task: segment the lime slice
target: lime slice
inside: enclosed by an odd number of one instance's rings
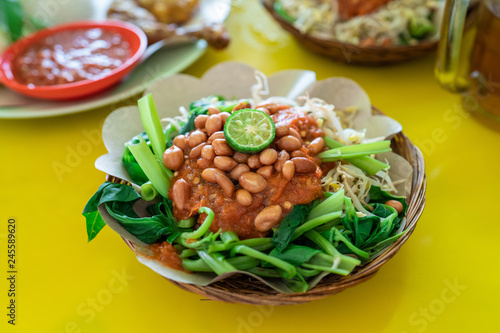
[[[224,132],[227,143],[235,150],[242,153],[255,153],[261,151],[272,143],[275,137],[275,126],[272,118],[262,111],[251,109],[243,109],[233,112],[227,119],[224,128]]]

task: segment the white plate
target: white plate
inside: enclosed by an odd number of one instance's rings
[[[0,118],[36,118],[49,117],[82,112],[120,102],[139,94],[152,84],[157,79],[182,71],[199,58],[204,52],[207,46],[205,41],[201,40],[194,43],[166,47],[156,52],[143,63],[136,68],[116,86],[91,97],[79,100],[65,102],[47,101],[29,98],[9,90],[3,86],[0,86]],[[200,10],[187,25],[202,22],[223,22],[229,13],[230,9],[230,0],[200,0]],[[91,19],[102,18],[107,8],[103,9],[101,2],[100,9],[89,14]],[[63,19],[53,18],[53,22],[62,23]],[[86,17],[78,17],[79,20]]]

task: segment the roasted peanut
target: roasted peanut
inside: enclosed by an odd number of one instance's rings
[[[276,171],[281,172],[282,170],[283,165],[285,162],[286,161],[290,159],[290,155],[284,150],[283,150],[278,153],[278,157],[276,163],[275,161],[274,167]]]
[[[249,157],[247,161],[248,166],[253,169],[257,169],[261,167],[262,167],[262,163],[260,161],[259,156],[258,154],[254,154]]]
[[[291,135],[287,135],[289,136],[284,136],[279,139],[276,143],[279,148],[283,150],[290,151],[290,152],[301,148],[302,145],[300,141],[295,137]]]
[[[214,149],[215,154],[219,156],[231,156],[233,153],[233,151],[227,143],[225,139],[217,139],[212,142],[212,145]]]
[[[195,159],[201,156],[202,149],[203,149],[205,145],[206,147],[206,143],[204,142],[193,148],[189,154],[189,158],[191,159]]]
[[[260,107],[256,109],[264,112],[268,115],[270,115],[270,111],[266,108],[264,107]]]
[[[385,203],[385,204],[394,208],[397,212],[399,214],[403,211],[403,207],[402,203],[396,200],[390,200],[386,202]]]
[[[215,175],[217,183],[222,189],[227,197],[231,198],[234,192],[234,185],[231,181],[225,174],[221,173],[216,173]]]
[[[267,185],[267,183],[265,179],[260,175],[256,173],[252,172],[245,172],[240,175],[239,180],[240,184],[243,188],[251,193],[258,193],[264,190]]]
[[[268,165],[260,168],[256,171],[258,174],[265,178],[270,178],[272,175],[273,170],[273,166],[272,165]]]
[[[178,147],[174,145],[173,146],[165,150],[163,154],[163,162],[166,168],[172,170],[177,170],[181,167],[184,162],[184,155],[182,150]]]
[[[289,155],[293,158],[298,157],[304,157],[306,156],[304,152],[300,150],[296,150],[294,151]]]
[[[208,169],[204,169],[201,174],[201,177],[208,182],[213,183],[217,183],[216,174],[221,173],[221,171],[217,169],[213,168],[206,168]]]
[[[230,178],[235,180],[239,180],[240,175],[245,172],[250,172],[250,168],[245,164],[239,164],[231,170],[229,176],[230,174]]]
[[[210,115],[219,114],[221,112],[218,107],[213,106],[209,106],[208,109],[209,116]]]
[[[259,213],[255,219],[254,224],[256,229],[262,232],[268,231],[280,223],[282,216],[282,208],[278,205],[273,205],[265,208]]]
[[[201,130],[205,128],[205,126],[206,122],[209,117],[208,115],[199,115],[195,118],[194,123],[194,124],[196,128]]]
[[[270,114],[273,114],[279,111],[280,106],[274,103],[269,103],[265,104],[257,105],[256,108],[262,108],[264,107],[269,110]]]
[[[214,163],[215,167],[223,171],[229,171],[231,170],[238,165],[238,163],[228,156],[216,156],[214,160]]]
[[[202,159],[203,158],[211,161],[212,160],[215,158],[215,154],[213,146],[208,144],[204,146],[201,152]]]
[[[177,135],[173,140],[173,145],[174,145],[178,147],[182,150],[183,150],[187,147],[188,143],[188,140],[186,136],[184,135]]]
[[[275,132],[277,137],[282,137],[290,134],[290,128],[288,124],[284,123],[281,123],[275,126]]]
[[[223,131],[219,131],[214,133],[209,137],[209,138],[207,142],[208,144],[212,144],[213,141],[217,139],[225,139],[224,133]]]
[[[292,158],[291,160],[295,165],[295,172],[298,173],[310,173],[315,172],[316,168],[316,163],[313,161],[307,158],[303,157],[295,157],[297,158]]]
[[[197,164],[198,168],[202,169],[206,169],[212,167],[212,161],[202,158],[197,160]]]
[[[233,155],[233,159],[239,163],[241,164],[243,163],[247,163],[248,160],[250,156],[250,154],[241,153],[239,152],[235,152]]]
[[[214,133],[221,130],[222,125],[222,121],[218,113],[213,115],[209,116],[208,120],[206,121],[205,128],[207,130],[207,134],[210,136]]]
[[[290,133],[288,134],[298,139],[301,144],[302,144],[302,138],[300,134],[295,129],[291,128],[290,129]]]
[[[202,143],[207,141],[207,134],[199,130],[196,130],[190,134],[188,143],[191,148],[195,147]]]
[[[252,204],[253,200],[251,193],[243,189],[239,189],[238,191],[237,189],[235,196],[236,200],[240,205],[245,206],[249,206]]]
[[[250,104],[248,103],[249,102],[244,101],[240,102],[236,105],[234,106],[232,111],[234,112],[235,111],[243,109],[250,108]]]
[[[293,161],[289,160],[283,164],[282,172],[284,177],[284,178],[288,180],[289,181],[293,178],[295,171],[295,165]]]
[[[219,115],[222,121],[222,125],[224,125],[227,119],[230,115],[230,113],[226,112],[221,112]]]
[[[186,208],[185,207],[189,200],[190,185],[183,179],[178,179],[174,184],[172,188],[172,199],[175,206],[182,210]]]
[[[277,159],[277,151],[271,148],[267,148],[260,153],[259,157],[259,161],[264,165],[272,165]]]
[[[325,145],[324,139],[321,137],[319,137],[310,142],[307,147],[310,153],[315,154],[317,154],[322,151]]]

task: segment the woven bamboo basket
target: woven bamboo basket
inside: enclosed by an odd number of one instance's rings
[[[224,280],[205,286],[201,286],[177,282],[166,279],[175,285],[183,289],[200,295],[208,299],[231,303],[238,303],[258,305],[285,305],[305,303],[335,294],[361,283],[373,277],[380,268],[384,264],[396,254],[413,232],[425,206],[425,197],[426,183],[425,166],[422,153],[402,131],[392,138],[391,147],[393,151],[407,160],[413,167],[412,187],[408,200],[408,208],[405,228],[407,232],[375,259],[363,266],[355,269],[351,275],[344,277],[331,274],[324,278],[312,289],[305,293],[285,294],[276,291],[259,281],[248,276],[242,275],[236,275]],[[125,180],[107,175],[107,180],[112,182],[128,184]],[[125,243],[133,250],[135,246],[132,242],[124,239]],[[378,109],[373,107],[373,114],[384,114]]]
[[[333,40],[329,40],[315,37],[301,32],[275,12],[273,7],[276,0],[261,0],[266,9],[281,26],[281,27],[289,32],[306,48],[312,51],[348,64],[379,65],[383,65],[395,63],[420,57],[433,51],[437,46],[438,40],[425,41],[415,45],[401,46],[375,46],[363,47],[349,43],[345,43]],[[469,11],[472,15],[478,4],[474,4]],[[466,24],[469,26],[472,21],[469,16]]]

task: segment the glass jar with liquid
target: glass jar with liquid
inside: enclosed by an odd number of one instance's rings
[[[435,71],[436,77],[442,86],[451,91],[463,94],[463,105],[465,109],[473,113],[500,121],[500,0],[484,0],[479,2],[471,33],[472,38],[464,40],[464,26],[469,0],[448,0],[446,5]]]

